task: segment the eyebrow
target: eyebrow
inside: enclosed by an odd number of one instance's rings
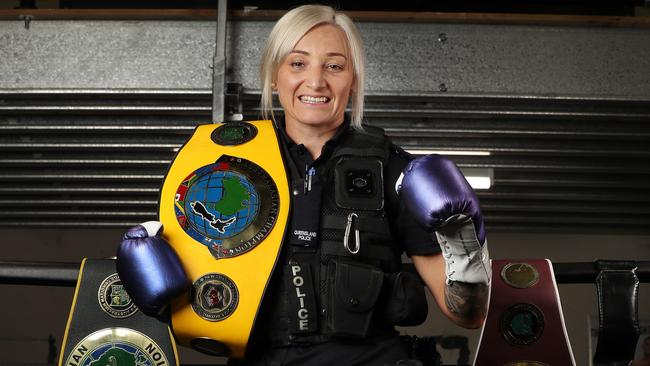
[[[347,58],[344,54],[337,52],[327,52],[326,55],[329,56],[339,56],[347,59]],[[305,55],[309,55],[309,52],[301,50],[293,50],[289,53],[296,53]]]

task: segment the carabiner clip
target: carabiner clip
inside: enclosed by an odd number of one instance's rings
[[[354,249],[350,249],[349,241],[350,231],[353,224],[353,219],[359,217],[355,212],[348,214],[344,237],[343,244],[345,248],[348,252],[352,254],[356,254],[359,252],[361,243],[360,238],[359,230],[355,228],[355,245]]]

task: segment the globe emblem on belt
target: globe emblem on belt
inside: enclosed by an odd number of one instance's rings
[[[239,233],[249,225],[256,217],[259,211],[259,197],[257,191],[251,182],[244,176],[234,171],[222,170],[213,170],[197,178],[188,189],[185,201],[185,211],[189,222],[198,232],[206,237],[217,239],[231,237]]]
[[[252,162],[245,159],[224,155],[217,162],[199,168],[184,179],[177,190],[175,198],[175,209],[177,220],[185,232],[196,241],[208,247],[212,255],[216,258],[232,257],[243,253],[251,249],[265,237],[273,226],[277,216],[279,201],[276,185],[267,172]]]
[[[81,363],[78,365],[89,366],[120,365],[142,365],[153,366],[155,363],[153,359],[147,355],[146,351],[124,342],[115,341],[114,343],[100,346],[96,348],[91,356],[83,358]]]
[[[127,328],[105,328],[97,331],[87,336],[73,347],[67,357],[65,365],[87,366],[126,365],[155,366],[169,366],[169,361],[164,351],[149,337],[137,331]]]

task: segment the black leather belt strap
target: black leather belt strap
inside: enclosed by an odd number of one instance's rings
[[[615,261],[597,260],[596,265],[599,273],[596,279],[599,309],[599,329],[597,346],[593,361],[594,365],[601,365],[626,364],[633,359],[639,334],[638,313],[638,295],[639,281],[636,274],[636,263],[632,261]]]

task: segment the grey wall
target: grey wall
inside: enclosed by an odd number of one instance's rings
[[[0,340],[0,365],[15,363],[44,363],[47,355],[47,336],[54,335],[59,349],[73,294],[73,288],[61,288],[34,286],[0,285],[0,321],[3,331]],[[555,262],[571,262],[592,261],[596,259],[619,259],[648,260],[650,256],[650,236],[615,236],[505,234],[494,233],[489,236],[492,258],[548,258]],[[100,258],[113,256],[122,230],[93,229],[73,230],[37,230],[3,229],[0,232],[3,248],[0,254],[0,260],[51,261],[79,262],[83,257]],[[578,366],[589,365],[589,346],[588,317],[598,315],[595,286],[591,284],[566,284],[559,287],[566,324],[576,360]],[[457,327],[441,315],[430,299],[430,314],[426,323],[419,327],[402,329],[403,334],[424,336],[431,335],[463,335],[468,336],[473,358],[480,332],[476,330],[467,330]],[[650,284],[642,284],[639,299],[639,319],[650,320]],[[215,361],[211,358],[181,347],[181,363],[208,363]],[[441,349],[446,362],[453,363],[457,358],[457,351],[446,351]]]
[[[409,23],[359,23],[367,54],[367,88],[369,92],[394,93],[436,93],[441,83],[445,83],[448,93],[567,96],[585,96],[643,98],[650,94],[650,74],[642,71],[650,67],[650,33],[644,28],[461,24]],[[32,88],[89,89],[211,89],[211,66],[214,50],[215,22],[197,21],[56,21],[34,20],[27,30],[22,21],[0,21],[0,88],[19,89]],[[228,56],[227,82],[240,82],[246,89],[259,89],[258,76],[259,54],[273,23],[269,21],[238,21],[229,23],[227,48]]]

